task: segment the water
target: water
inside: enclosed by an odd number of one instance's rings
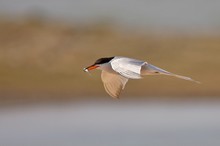
[[[186,103],[169,103],[149,102],[145,101],[141,102],[125,102],[121,99],[120,101],[98,102],[87,102],[67,104],[57,105],[40,105],[11,108],[1,109],[0,114],[0,145],[3,146],[55,146],[106,146],[132,146],[136,145],[141,146],[152,145],[161,146],[216,146],[220,146],[220,102],[206,103],[198,103],[194,102]]]

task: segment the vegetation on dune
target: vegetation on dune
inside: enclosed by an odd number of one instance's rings
[[[155,65],[177,74],[189,76],[202,82],[201,85],[169,77],[159,76],[161,77],[150,76],[143,80],[137,81],[129,81],[125,92],[123,92],[124,96],[158,96],[162,95],[203,96],[220,96],[219,86],[220,78],[217,76],[220,72],[219,64],[220,62],[220,36],[202,36],[196,35],[192,36],[182,35],[156,35],[152,33],[140,33],[133,31],[129,32],[110,27],[109,25],[99,25],[81,26],[67,25],[56,23],[44,23],[40,21],[20,21],[20,22],[1,20],[0,23],[0,89],[1,99],[5,99],[7,95],[13,95],[14,98],[17,95],[30,95],[34,93],[52,95],[69,95],[73,97],[81,95],[87,96],[96,95],[106,95],[100,79],[100,73],[94,70],[93,78],[83,72],[82,68],[92,63],[98,58],[105,56],[115,56],[113,55],[127,56],[147,61]]]

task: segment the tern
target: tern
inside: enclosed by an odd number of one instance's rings
[[[119,98],[121,92],[125,87],[125,86],[129,79],[140,79],[145,75],[164,75],[173,76],[182,79],[199,83],[199,82],[194,80],[189,77],[178,75],[167,71],[148,63],[148,62],[121,56],[115,56],[113,57],[109,57],[101,58],[95,61],[95,63],[83,69],[86,72],[96,69],[102,70],[101,77],[104,87],[106,91],[111,97],[115,98]]]

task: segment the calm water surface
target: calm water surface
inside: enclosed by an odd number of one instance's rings
[[[121,100],[118,101],[102,102],[87,102],[57,105],[40,105],[9,108],[2,108],[0,111],[0,146],[84,146],[133,146],[135,145],[142,146],[220,146],[220,102],[193,102],[185,103],[179,102],[175,103],[155,102],[141,101],[143,102],[125,102]]]

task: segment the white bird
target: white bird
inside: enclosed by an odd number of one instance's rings
[[[101,78],[104,85],[104,87],[106,91],[111,97],[115,98],[119,98],[120,92],[124,89],[126,84],[129,79],[141,79],[143,75],[164,75],[173,76],[182,79],[190,81],[195,81],[193,82],[200,83],[188,77],[183,76],[172,73],[155,66],[144,61],[134,59],[126,57],[116,56],[113,57],[109,57],[103,58],[98,59],[94,64],[88,67],[84,68],[84,71],[87,72],[94,69],[98,69],[102,70]]]

